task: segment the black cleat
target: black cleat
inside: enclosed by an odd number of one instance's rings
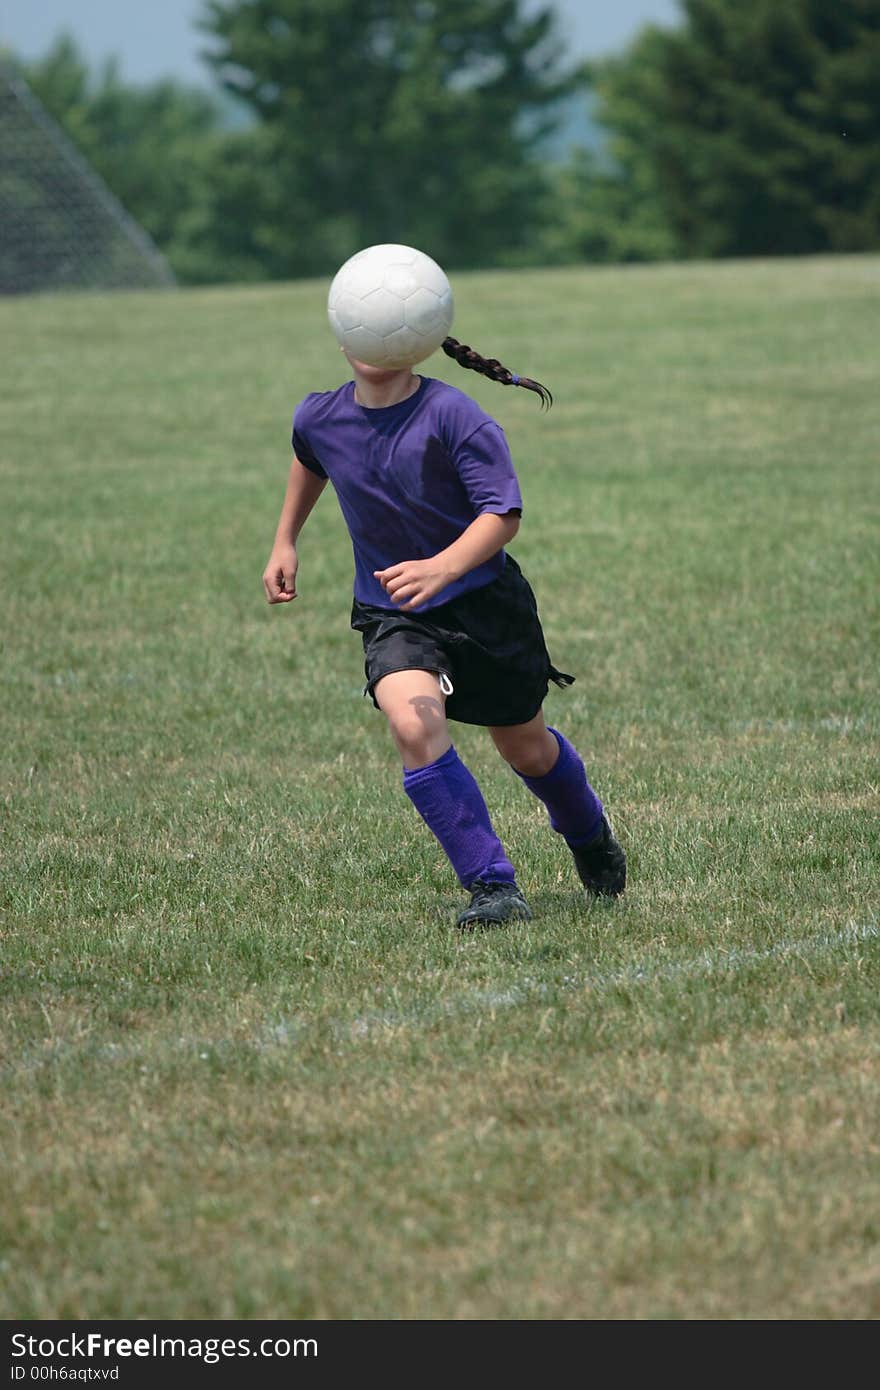
[[[515,882],[505,881],[484,882],[476,879],[470,886],[471,902],[458,916],[456,925],[460,928],[471,929],[477,926],[495,926],[514,919],[531,920],[532,914],[527,903]]]
[[[578,875],[588,894],[596,896],[616,897],[623,893],[626,883],[626,856],[622,847],[614,836],[607,818],[603,815],[600,829],[596,836],[586,845],[571,849]]]

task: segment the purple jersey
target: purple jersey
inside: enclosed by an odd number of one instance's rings
[[[389,407],[367,408],[356,403],[353,380],[334,391],[311,393],[295,408],[292,444],[299,462],[319,476],[329,478],[337,494],[352,541],[355,564],[354,595],[360,602],[386,608],[394,607],[373,572],[403,561],[427,558],[449,546],[480,514],[522,511],[522,500],[506,439],[500,426],[464,393],[438,379],[420,378],[420,386],[408,399]],[[451,584],[416,611],[423,611],[497,579],[506,563],[503,550]]]

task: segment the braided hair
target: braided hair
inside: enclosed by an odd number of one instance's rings
[[[516,375],[494,358],[485,359],[469,346],[451,337],[447,337],[441,344],[443,351],[465,369],[472,369],[503,385],[521,386],[539,395],[542,408],[550,409],[554,401],[550,390],[536,380]]]

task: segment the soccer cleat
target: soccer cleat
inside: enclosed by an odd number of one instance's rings
[[[531,920],[532,914],[527,903],[515,882],[505,881],[486,882],[476,879],[470,886],[471,902],[458,916],[456,925],[460,928],[470,929],[480,925],[490,926],[499,925],[510,920]]]
[[[623,893],[626,883],[626,854],[614,835],[607,819],[603,814],[600,832],[584,846],[570,847],[578,874],[588,894],[596,896],[616,897]]]

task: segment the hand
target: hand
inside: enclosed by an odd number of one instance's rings
[[[455,579],[456,575],[436,556],[428,559],[405,561],[373,573],[393,602],[404,611],[412,609],[428,601]]]
[[[289,602],[297,596],[295,583],[298,566],[298,559],[295,547],[292,544],[274,547],[262,578],[267,601],[272,604]]]

